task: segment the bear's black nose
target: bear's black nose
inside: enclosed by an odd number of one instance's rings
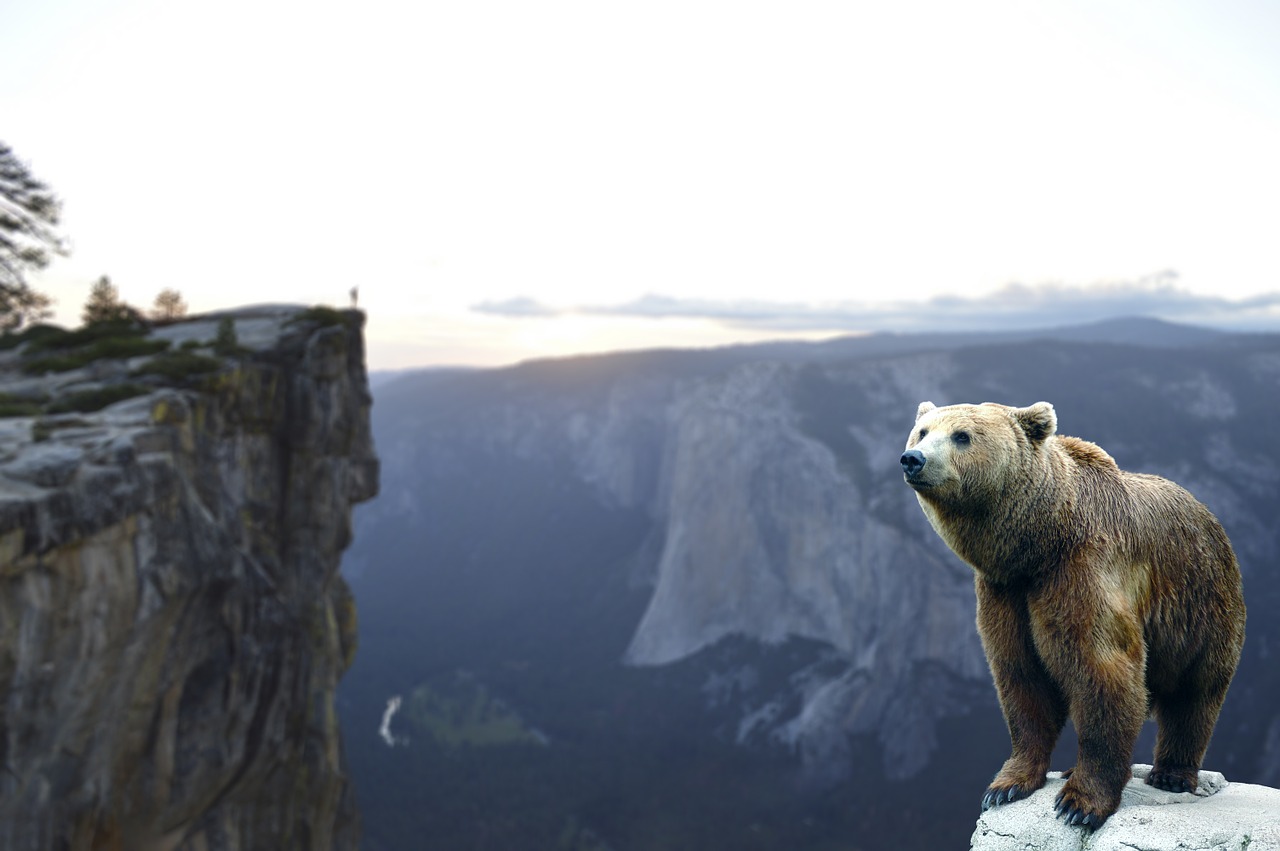
[[[926,459],[921,451],[914,449],[910,449],[903,453],[900,460],[905,475],[909,477],[915,476],[926,464]]]

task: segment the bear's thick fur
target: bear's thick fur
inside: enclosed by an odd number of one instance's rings
[[[1080,737],[1077,762],[1057,801],[1057,813],[1069,823],[1098,828],[1118,807],[1139,729],[1150,713],[1159,722],[1154,767],[1146,783],[1171,791],[1191,791],[1244,642],[1245,613],[1239,569],[1227,536],[1211,512],[1179,486],[1161,477],[1123,472],[1109,455],[1093,443],[1056,434],[1056,414],[1048,402],[1019,409],[993,403],[939,407],[922,402],[900,463],[932,527],[975,572],[979,631],[1011,737],[1012,753],[987,790],[983,809],[1022,798],[1043,787],[1052,749],[1069,715]]]

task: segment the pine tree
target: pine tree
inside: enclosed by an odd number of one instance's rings
[[[82,312],[82,320],[85,325],[128,320],[131,316],[131,310],[120,299],[117,288],[112,284],[108,276],[103,275],[93,285]]]
[[[158,321],[172,321],[187,315],[187,305],[179,292],[171,288],[165,288],[156,297],[152,311],[152,318]]]
[[[218,325],[213,348],[216,354],[224,356],[233,356],[239,353],[240,349],[234,321],[230,316],[222,318]]]
[[[67,254],[67,247],[55,230],[60,216],[60,203],[46,184],[32,177],[26,165],[18,160],[9,146],[0,141],[0,329],[9,331],[49,316],[51,300],[44,294],[31,290],[25,279],[26,272],[46,268],[54,254]]]

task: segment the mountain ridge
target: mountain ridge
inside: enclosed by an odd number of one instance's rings
[[[919,401],[1055,402],[1063,432],[1097,441],[1127,469],[1167,474],[1216,510],[1240,552],[1250,607],[1280,603],[1280,589],[1265,568],[1280,546],[1273,524],[1280,457],[1254,440],[1255,426],[1280,414],[1280,337],[1224,334],[1155,322],[1142,329],[1123,322],[1009,339],[1005,334],[850,342],[857,354],[819,344],[767,344],[735,350],[642,352],[546,361],[415,381],[410,375],[381,388],[373,419],[377,441],[390,463],[382,500],[356,514],[362,542],[383,542],[367,552],[357,543],[357,596],[381,627],[366,637],[351,682],[405,689],[452,667],[464,667],[502,691],[524,719],[553,733],[544,761],[593,759],[556,739],[593,725],[614,699],[646,703],[633,688],[662,692],[703,748],[733,747],[789,764],[773,783],[829,796],[929,787],[938,840],[972,830],[971,804],[936,778],[957,776],[980,792],[1007,753],[1007,741],[973,623],[972,574],[928,528],[896,462]],[[1280,690],[1267,662],[1266,627],[1251,623],[1246,659],[1211,754],[1217,768],[1250,782],[1268,783],[1276,745],[1266,710]],[[658,847],[621,841],[636,825],[622,809],[593,808],[591,791],[565,791],[564,812],[619,847]],[[903,827],[904,816],[861,798],[857,808],[827,824],[879,820]],[[555,702],[517,672],[563,670]],[[674,738],[660,707],[649,707],[649,749]],[[409,634],[426,661],[391,668]],[[352,770],[364,777],[378,761],[377,752],[363,751]],[[753,847],[726,822],[722,847]],[[583,748],[611,748],[602,737],[576,735]],[[1158,344],[1116,341],[1137,332]],[[1069,734],[1056,759],[1071,760]],[[798,798],[765,809],[807,806]]]

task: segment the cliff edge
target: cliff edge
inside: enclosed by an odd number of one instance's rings
[[[104,337],[60,331],[33,332],[0,354],[0,561],[0,845],[6,849],[116,849],[138,851],[357,848],[359,821],[347,780],[334,700],[335,686],[354,655],[356,630],[353,600],[338,571],[340,554],[351,540],[351,506],[377,493],[378,467],[370,434],[362,313],[265,306]]]
[[[1054,798],[1064,782],[1059,772],[1050,773],[1047,785],[1025,800],[993,808],[982,814],[971,839],[971,851],[1023,851],[1028,848],[1049,851],[1248,851],[1280,851],[1280,790],[1250,784],[1228,783],[1221,773],[1201,771],[1196,793],[1169,793],[1144,784],[1150,765],[1133,765],[1134,776],[1125,789],[1120,807],[1098,831],[1092,833],[1082,827],[1070,827],[1054,816]]]

